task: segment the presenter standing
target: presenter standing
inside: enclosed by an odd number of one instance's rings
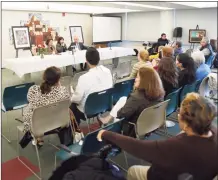
[[[72,50],[72,46],[76,46],[74,47],[77,48],[79,50],[85,50],[88,48],[81,42],[79,42],[79,40],[78,36],[74,36],[74,39],[72,40],[74,40],[70,45],[68,49],[70,52]],[[84,63],[80,63],[80,67],[82,71],[83,71],[87,69],[87,64],[86,63],[82,64]]]

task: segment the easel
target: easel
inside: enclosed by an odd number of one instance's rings
[[[190,49],[192,49],[192,45],[193,47],[193,51],[194,49],[195,43],[191,43]],[[196,29],[197,30],[199,30],[199,26],[197,24]]]
[[[31,50],[31,48],[25,48],[23,49],[16,49],[16,54],[15,58],[18,58],[19,50],[30,50],[32,56],[34,56]]]

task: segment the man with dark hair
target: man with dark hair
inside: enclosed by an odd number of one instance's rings
[[[166,35],[167,34],[163,33],[161,34],[161,38],[158,39],[158,46],[164,46],[169,43],[168,38],[167,40]]]
[[[183,53],[182,47],[182,43],[179,41],[177,41],[174,47],[174,55],[175,57],[180,54]]]
[[[78,83],[75,91],[75,93],[71,87],[72,94],[71,99],[72,104],[71,104],[70,108],[78,124],[80,124],[80,119],[85,120],[84,112],[84,108],[86,100],[89,94],[112,88],[113,84],[112,75],[109,69],[105,67],[102,65],[98,65],[100,60],[100,56],[99,53],[96,48],[92,47],[89,47],[86,52],[86,62],[90,69],[87,73],[83,75],[78,79]]]

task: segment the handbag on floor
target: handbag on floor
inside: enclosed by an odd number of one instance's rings
[[[77,143],[81,141],[84,137],[84,135],[79,126],[75,118],[75,116],[74,116],[72,111],[70,109],[70,115],[72,123],[72,131],[74,135],[74,143]]]
[[[22,138],[19,143],[22,148],[25,148],[33,138],[30,132],[31,131],[27,131]]]

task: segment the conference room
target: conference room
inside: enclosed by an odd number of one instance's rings
[[[216,180],[218,175],[217,132],[217,70],[218,66],[217,45],[217,2],[143,1],[71,1],[1,2],[1,38],[2,42],[1,51],[1,98],[2,102],[1,129],[1,176],[3,180],[34,180],[38,179],[61,180],[95,180],[99,179],[112,180]]]

